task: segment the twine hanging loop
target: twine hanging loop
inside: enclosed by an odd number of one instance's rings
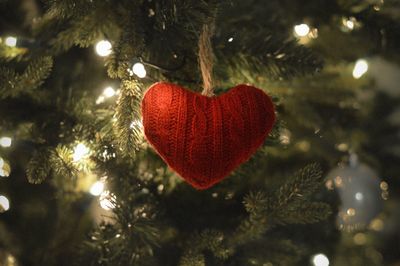
[[[213,73],[214,56],[211,42],[211,38],[214,33],[214,18],[207,23],[203,25],[202,31],[199,40],[199,63],[203,81],[203,89],[202,94],[209,97],[214,96],[213,79]]]

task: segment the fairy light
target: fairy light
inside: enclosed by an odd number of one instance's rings
[[[8,163],[4,161],[4,159],[0,157],[0,176],[3,177],[8,177],[10,174],[11,169],[9,164]]]
[[[104,190],[104,186],[105,186],[104,182],[100,181],[98,181],[94,183],[91,187],[89,192],[94,196],[98,196],[101,195]]]
[[[8,254],[6,258],[6,264],[4,265],[9,266],[14,266],[18,265],[16,263],[16,259],[13,255],[9,254]]]
[[[12,139],[9,137],[1,137],[0,140],[0,146],[5,147],[10,147],[12,143]]]
[[[376,219],[372,220],[369,226],[370,229],[377,231],[382,231],[384,227],[384,223],[382,219],[378,218],[374,218]]]
[[[135,120],[131,122],[130,127],[132,129],[138,128],[142,130],[143,129],[143,125],[141,120],[137,119],[139,120]]]
[[[114,195],[107,190],[105,191],[103,191],[100,196],[99,201],[101,208],[103,208],[105,210],[110,210],[115,208],[114,202],[116,199],[115,195]]]
[[[355,216],[356,214],[356,210],[353,208],[348,208],[346,212],[347,215],[350,216]]]
[[[103,95],[108,98],[113,97],[116,93],[116,92],[113,87],[109,86],[110,87],[106,87],[103,92]]]
[[[100,104],[104,102],[105,101],[105,97],[101,95],[97,98],[96,103],[96,104]]]
[[[0,169],[0,176],[3,177],[8,177],[9,176],[9,172],[5,169]]]
[[[10,174],[11,170],[10,165],[6,162],[5,162],[3,158],[0,157],[0,177],[8,177]]]
[[[353,30],[354,28],[354,22],[351,20],[347,20],[345,23],[345,25],[348,29]]]
[[[329,266],[329,260],[326,255],[325,255],[321,253],[319,254],[317,254],[312,257],[312,262],[314,266]]]
[[[380,188],[385,191],[387,191],[389,188],[389,186],[387,182],[383,181],[380,183]]]
[[[364,198],[363,194],[361,192],[357,192],[355,195],[355,199],[358,201],[362,201]]]
[[[10,47],[15,47],[17,43],[17,38],[13,36],[9,36],[5,38],[5,44]]]
[[[10,204],[8,198],[2,195],[0,195],[0,212],[4,212],[8,210],[9,210],[10,206]]]
[[[109,86],[107,87],[106,87],[101,95],[97,98],[96,103],[96,104],[100,104],[104,102],[105,102],[106,98],[110,98],[116,95],[117,93],[113,87]]]
[[[295,25],[294,27],[294,31],[296,35],[300,37],[304,37],[308,35],[310,31],[310,27],[308,25],[303,23],[304,24]]]
[[[145,69],[143,64],[139,62],[137,63],[135,63],[132,68],[133,73],[139,77],[139,78],[143,78],[146,77],[147,73]]]
[[[281,133],[279,137],[281,143],[285,145],[286,145],[290,144],[291,140],[291,132],[287,129],[282,129]]]
[[[75,162],[79,161],[84,158],[88,156],[90,152],[90,150],[87,146],[82,143],[80,143],[75,147],[73,155],[73,161]]]
[[[112,46],[110,42],[106,40],[102,40],[98,42],[95,47],[96,52],[99,56],[104,57],[110,55],[112,51]]]
[[[368,70],[368,65],[367,61],[363,59],[358,59],[360,60],[357,60],[352,73],[354,78],[357,79],[361,78]]]
[[[366,244],[367,240],[367,238],[365,234],[363,233],[358,233],[354,235],[353,239],[354,243],[358,245],[362,245]]]

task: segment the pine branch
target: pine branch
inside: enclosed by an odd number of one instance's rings
[[[113,195],[108,198],[114,207],[110,213],[113,223],[111,224],[102,224],[91,233],[90,239],[81,246],[79,252],[79,265],[87,265],[83,262],[92,263],[95,261],[95,265],[125,266],[126,265],[156,265],[153,256],[155,247],[159,246],[160,237],[160,225],[156,223],[157,214],[157,208],[154,207],[155,199],[150,192],[143,193],[143,184],[136,178],[137,174],[136,170],[127,167],[127,165],[119,165],[118,173],[106,180],[108,187],[114,191]]]
[[[11,47],[4,44],[0,41],[0,60],[8,62],[8,61],[15,60],[19,61],[26,53],[27,51],[27,49],[18,47]]]
[[[289,205],[293,202],[299,199],[305,198],[309,196],[321,185],[322,179],[322,172],[318,164],[311,164],[298,171],[295,175],[294,179],[283,185],[278,191],[271,202],[269,209],[274,210],[278,210],[285,207]]]
[[[315,223],[327,219],[332,212],[330,207],[328,204],[320,202],[315,202],[299,201],[298,204],[293,205],[289,208],[277,214],[273,219],[274,223],[281,225],[290,224],[304,224]]]
[[[239,259],[239,265],[246,265],[250,264],[255,265],[268,265],[268,263],[273,265],[277,265],[288,266],[297,265],[301,257],[301,253],[303,253],[302,247],[297,244],[293,243],[289,240],[285,240],[280,237],[275,237],[271,236],[271,237],[261,239],[257,241],[251,243],[245,246],[241,251],[241,256]]]
[[[52,154],[50,159],[53,172],[57,175],[63,178],[73,178],[76,176],[77,170],[72,160],[70,148],[69,150],[66,146],[58,145]]]
[[[0,88],[0,98],[2,99],[10,97],[14,98],[22,94],[30,94],[32,95],[36,88],[37,88],[43,84],[45,79],[49,76],[53,66],[53,61],[51,57],[45,56],[34,60],[28,65],[24,72],[20,75],[13,70],[8,68],[4,67],[0,69],[0,79],[1,83]]]
[[[324,203],[318,202],[309,202],[308,198],[320,187],[323,180],[322,177],[322,173],[318,164],[310,164],[296,173],[294,179],[288,182],[281,187],[274,196],[271,197],[269,202],[268,211],[272,224],[313,223],[326,219],[331,213],[330,206]]]
[[[179,266],[206,266],[205,261],[204,255],[203,254],[195,253],[191,253],[189,252],[185,254],[184,255],[179,262]]]
[[[52,168],[50,163],[51,151],[50,149],[42,149],[35,152],[27,165],[26,174],[29,182],[33,184],[39,184],[43,182],[50,174]]]
[[[267,208],[269,199],[264,192],[260,191],[256,192],[250,192],[244,199],[243,203],[249,215],[238,227],[235,232],[229,240],[230,245],[239,245],[247,242],[253,240],[257,239],[263,235],[271,226],[267,217]]]
[[[32,91],[33,90],[37,88],[43,84],[45,79],[50,75],[51,70],[53,66],[53,61],[51,57],[47,56],[45,56],[37,59],[31,62],[23,73],[20,78],[20,86],[27,88]]]
[[[85,13],[91,8],[93,8],[91,1],[85,0],[48,0],[44,1],[47,7],[47,13],[52,16],[54,17],[65,18],[76,17],[81,15]]]
[[[119,25],[122,30],[120,37],[115,43],[113,48],[113,52],[107,59],[106,63],[108,75],[112,78],[117,78],[125,79],[129,78],[129,73],[127,70],[132,67],[132,61],[135,57],[142,56],[145,45],[145,32],[143,22],[143,14],[140,10],[140,5],[132,3],[132,6],[125,12],[123,17],[127,17],[127,20],[120,21]]]
[[[205,230],[199,233],[194,233],[192,237],[187,240],[187,245],[189,248],[185,250],[184,255],[181,257],[179,265],[183,266],[188,265],[205,265],[204,258],[202,254],[205,250],[211,251],[215,257],[222,259],[227,259],[231,251],[223,245],[224,236],[221,232],[214,230]]]
[[[12,69],[7,68],[5,67],[1,67],[0,70],[0,94],[0,98],[3,99],[12,95],[12,91],[17,87],[18,83],[17,84],[18,78],[18,74]]]
[[[295,174],[295,178],[285,184],[272,196],[268,196],[263,192],[252,192],[244,198],[244,205],[249,215],[237,228],[235,234],[228,239],[229,246],[235,246],[243,244],[253,240],[259,239],[267,230],[274,226],[279,224],[298,223],[314,223],[325,219],[332,213],[328,204],[316,202],[318,203],[310,202],[307,198],[321,185],[322,179],[322,173],[318,164],[310,164],[299,171]]]
[[[218,62],[217,67],[220,66],[224,68],[228,67],[226,71],[230,77],[237,77],[244,78],[246,82],[257,83],[257,77],[261,76],[269,80],[288,79],[298,76],[314,73],[322,68],[322,61],[317,57],[307,48],[299,45],[294,41],[289,41],[272,34],[265,36],[265,29],[247,29],[250,33],[245,36],[252,36],[251,39],[235,39],[232,44],[222,46],[225,48],[216,50]],[[225,43],[227,38],[224,36],[219,42]]]
[[[80,47],[88,47],[106,34],[110,32],[114,34],[120,31],[114,22],[117,20],[109,5],[105,2],[99,2],[92,5],[88,10],[88,12],[82,13],[81,16],[76,16],[70,20],[70,24],[68,28],[58,33],[58,35],[50,42],[53,50],[57,53],[65,51],[76,45]]]
[[[133,80],[123,80],[121,87],[121,92],[117,104],[115,116],[116,120],[114,124],[114,129],[116,137],[116,141],[118,146],[124,155],[130,157],[134,156],[139,147],[140,136],[141,130],[138,124],[134,122],[140,121],[140,106],[142,95],[142,91],[139,84]]]

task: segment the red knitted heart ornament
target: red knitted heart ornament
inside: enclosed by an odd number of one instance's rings
[[[246,85],[239,85],[231,89],[226,93],[217,97],[208,97],[195,93],[173,84],[161,82],[152,85],[146,93],[142,102],[142,109],[144,132],[147,139],[166,163],[188,182],[197,189],[205,189],[210,187],[221,180],[242,163],[248,160],[251,156],[263,142],[272,128],[275,121],[274,107],[271,100],[262,90]]]

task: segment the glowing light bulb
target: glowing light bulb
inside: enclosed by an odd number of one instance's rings
[[[0,146],[5,147],[10,147],[12,143],[12,139],[9,137],[1,137],[0,140]]]
[[[147,74],[143,64],[141,63],[135,63],[132,68],[133,73],[136,75],[140,78],[142,78],[146,77],[146,73]]]
[[[114,195],[107,190],[105,191],[103,191],[100,196],[99,201],[101,208],[103,208],[105,210],[110,210],[115,208],[115,207],[114,203],[116,199],[115,195]]]
[[[353,208],[349,208],[348,210],[347,208],[346,214],[349,216],[355,216],[356,214],[356,210]]]
[[[4,212],[8,210],[9,210],[10,206],[9,201],[5,196],[1,195],[0,196],[0,212]]]
[[[383,181],[380,183],[380,188],[385,191],[388,190],[389,186],[387,182]]]
[[[11,169],[9,164],[6,162],[4,160],[1,156],[0,159],[0,177],[8,177],[10,174]]]
[[[96,53],[100,56],[104,57],[110,55],[112,51],[112,46],[110,42],[106,40],[102,40],[97,43],[95,47]]]
[[[17,266],[16,259],[13,255],[9,254],[8,254],[6,258],[6,264],[4,265],[11,266]]]
[[[0,177],[8,177],[10,175],[11,169],[9,164],[3,160],[4,159],[0,157]]]
[[[143,125],[141,120],[135,120],[130,124],[130,128],[132,129],[136,128],[143,129]]]
[[[357,192],[355,195],[355,199],[359,201],[362,201],[364,197],[362,193],[361,192]]]
[[[106,87],[103,92],[103,95],[108,98],[113,97],[116,93],[116,91],[112,88],[114,87],[108,86],[110,87]]]
[[[82,143],[80,143],[75,147],[73,155],[73,161],[76,162],[88,156],[90,152],[90,150],[87,146]]]
[[[304,24],[295,25],[294,28],[295,34],[300,37],[304,37],[307,36],[310,31],[310,27],[306,24],[302,23]]]
[[[353,30],[354,28],[354,22],[351,20],[347,20],[345,24],[348,29]]]
[[[98,97],[96,101],[96,104],[100,104],[104,102],[105,101],[105,97],[101,95],[101,96]]]
[[[364,75],[368,70],[368,65],[367,61],[363,59],[358,59],[356,63],[352,73],[354,78],[357,79],[358,79]]]
[[[15,47],[17,43],[17,38],[12,36],[9,36],[5,38],[5,44],[10,47]]]
[[[234,39],[235,38],[231,37],[228,39],[228,42],[232,42]]]
[[[365,234],[363,233],[356,233],[358,234],[354,235],[353,240],[355,244],[359,245],[363,245],[367,242],[367,238]]]
[[[312,257],[312,262],[314,266],[329,266],[329,259],[324,254],[320,253],[321,254],[317,254]]]
[[[100,181],[95,182],[93,185],[92,185],[90,189],[90,193],[95,196],[97,196],[101,195],[104,190],[104,182]]]

